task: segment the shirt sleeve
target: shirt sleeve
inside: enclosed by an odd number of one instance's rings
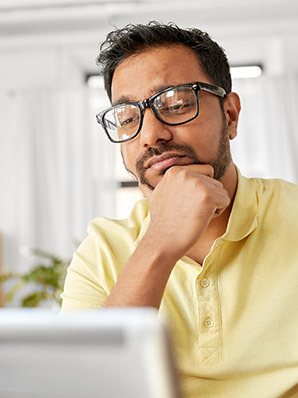
[[[62,312],[84,309],[92,309],[99,308],[103,306],[108,296],[108,294],[100,284],[100,280],[98,272],[101,260],[94,237],[92,235],[88,235],[86,239],[82,243],[74,255],[67,272],[64,288],[64,291],[61,296],[62,298]]]
[[[148,213],[148,206],[146,201],[141,200],[136,203],[131,214],[127,219],[119,220],[114,220],[102,217],[92,220],[88,227],[88,235],[79,247],[74,255],[67,272],[62,299],[62,312],[87,309],[97,309],[103,306],[135,248],[139,239],[143,236],[149,222]]]

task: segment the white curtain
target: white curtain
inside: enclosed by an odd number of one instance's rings
[[[70,256],[75,248],[73,241],[80,241],[85,236],[88,222],[94,217],[100,215],[113,216],[115,191],[114,174],[114,149],[96,125],[91,92],[84,90],[74,90],[62,91],[46,90],[2,93],[0,99],[1,116],[0,125],[0,184],[1,188],[0,211],[0,229],[4,242],[4,264],[6,270],[25,270],[31,261],[20,254],[21,247],[42,249],[59,256]]]
[[[234,90],[240,94],[242,107],[237,138],[232,143],[233,159],[246,176],[260,176],[266,178],[282,178],[298,184],[298,134],[297,130],[298,122],[298,79],[296,75],[274,77],[263,77],[255,79],[240,79],[234,81]]]

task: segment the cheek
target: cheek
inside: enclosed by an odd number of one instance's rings
[[[182,142],[191,146],[196,150],[199,150],[206,146],[210,138],[213,134],[212,132],[214,129],[213,123],[204,123],[200,120],[196,119],[188,123],[179,127],[181,128],[175,133],[175,137],[177,141]]]
[[[132,155],[134,152],[132,148],[129,144],[121,144],[120,149],[123,162],[126,169],[134,174],[135,168],[135,156],[133,157]]]
[[[221,139],[222,134],[221,134],[223,126],[222,119],[219,120],[215,118],[210,117],[210,118],[203,120],[196,119],[189,123],[189,125],[184,125],[176,135],[177,139],[191,146],[195,151],[200,161],[204,162],[208,162],[214,155],[218,147],[218,144]]]

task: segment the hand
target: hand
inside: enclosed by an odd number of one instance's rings
[[[198,241],[203,234],[212,219],[222,214],[229,204],[230,200],[228,193],[223,187],[222,183],[213,178],[213,168],[209,165],[192,165],[174,166],[167,170],[167,171],[153,192],[142,187],[143,192],[148,199],[149,203],[151,218],[151,223],[145,237],[155,240],[155,245],[172,253],[170,254],[178,259],[184,256]]]

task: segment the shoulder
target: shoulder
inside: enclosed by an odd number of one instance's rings
[[[259,221],[266,223],[281,229],[286,228],[293,231],[298,231],[298,185],[281,179],[250,179],[255,188],[256,197],[258,205],[258,215]]]
[[[137,201],[132,210],[128,218],[118,220],[109,218],[101,217],[96,218],[91,221],[88,227],[88,234],[92,236],[97,240],[113,240],[116,238],[123,241],[124,240],[135,241],[137,240],[142,229],[144,223],[148,216],[149,209],[147,200],[143,199]]]
[[[93,220],[88,227],[88,235],[82,242],[75,253],[67,273],[63,296],[63,310],[68,310],[84,308],[97,308],[102,307],[124,267],[135,248],[136,242],[147,218],[148,210],[148,206],[146,200],[141,200],[136,203],[129,217],[122,220],[116,220],[100,217]]]
[[[249,178],[249,179],[255,186],[257,190],[257,191],[265,193],[268,192],[276,192],[274,193],[280,192],[298,194],[298,185],[288,181],[282,179],[276,178],[272,179],[258,178]]]
[[[281,179],[269,179],[251,178],[250,180],[253,184],[256,191],[256,195],[261,205],[261,201],[269,203],[273,205],[283,205],[297,208],[298,192],[298,185]]]

